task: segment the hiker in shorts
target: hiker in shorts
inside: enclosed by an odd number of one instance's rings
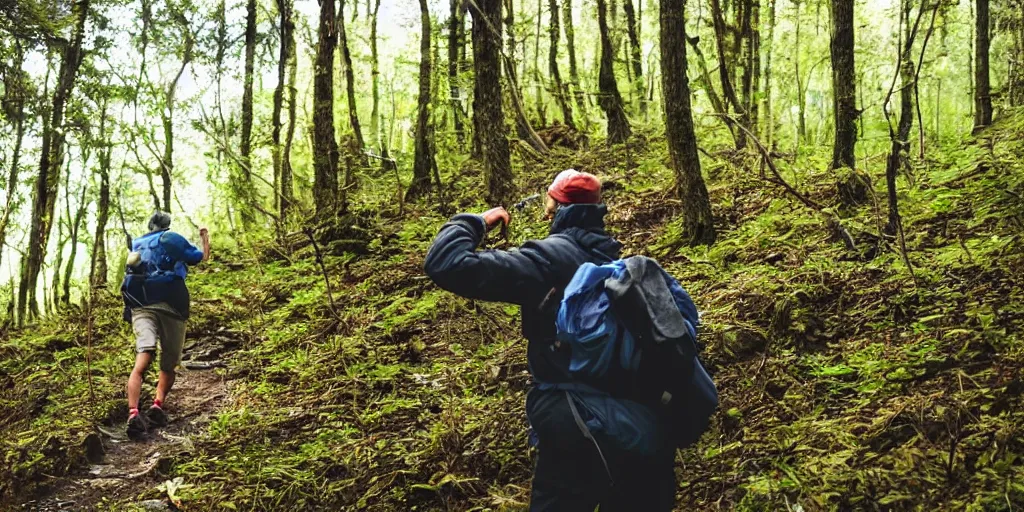
[[[189,314],[190,298],[185,282],[189,266],[196,265],[208,259],[210,254],[209,232],[204,228],[200,230],[202,250],[198,249],[182,236],[169,230],[172,219],[168,213],[157,210],[149,220],[147,234],[133,240],[127,261],[125,278],[122,284],[122,293],[124,300],[124,320],[132,324],[136,340],[136,360],[127,385],[129,414],[127,424],[127,433],[130,439],[138,439],[146,433],[149,426],[161,427],[167,425],[167,416],[163,409],[164,402],[175,381],[175,370],[180,361],[185,339],[185,327]],[[153,403],[143,416],[139,411],[139,403],[144,373],[159,352],[159,378]]]
[[[521,306],[523,336],[528,340],[527,357],[534,384],[527,397],[526,411],[532,428],[531,442],[539,449],[532,482],[530,510],[536,512],[602,511],[670,511],[674,504],[676,485],[674,466],[675,448],[666,427],[650,408],[632,401],[574,389],[578,404],[566,399],[568,389],[575,384],[570,373],[570,348],[556,339],[556,317],[563,291],[581,265],[619,259],[622,245],[605,232],[606,207],[601,201],[601,183],[595,176],[570,169],[559,174],[546,192],[545,213],[551,221],[550,236],[512,250],[476,250],[489,230],[511,221],[508,212],[500,206],[481,215],[457,214],[440,229],[425,259],[425,271],[439,287],[470,299],[506,302]],[[615,418],[616,425],[600,425],[599,417]]]

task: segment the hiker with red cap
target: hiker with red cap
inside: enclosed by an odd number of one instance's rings
[[[606,206],[601,202],[601,183],[595,175],[570,169],[560,173],[549,187],[545,199],[545,213],[551,224],[549,236],[510,250],[476,250],[489,230],[510,223],[509,213],[500,206],[481,214],[457,214],[441,228],[426,257],[425,272],[441,288],[470,299],[511,303],[521,306],[522,332],[528,342],[527,357],[534,385],[527,397],[526,409],[531,427],[531,444],[539,448],[531,491],[530,511],[592,511],[599,506],[601,511],[669,511],[673,508],[675,491],[674,453],[667,429],[652,411],[638,403],[604,394],[586,393],[581,385],[578,406],[566,398],[566,391],[576,385],[570,369],[571,350],[556,338],[556,319],[563,293],[578,269],[586,263],[602,264],[619,258],[622,246],[605,231]],[[601,418],[614,418],[623,425],[602,424]]]

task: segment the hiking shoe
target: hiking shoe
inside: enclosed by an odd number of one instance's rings
[[[144,436],[147,430],[147,426],[145,418],[141,414],[137,414],[128,418],[127,427],[127,436],[133,440],[139,440]]]
[[[149,424],[156,427],[162,427],[166,426],[168,422],[168,418],[165,412],[161,407],[154,404],[147,410],[146,415]]]

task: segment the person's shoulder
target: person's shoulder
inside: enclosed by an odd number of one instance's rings
[[[181,235],[173,231],[168,230],[168,231],[163,232],[160,239],[162,243],[171,244],[180,246],[187,243],[187,239]]]

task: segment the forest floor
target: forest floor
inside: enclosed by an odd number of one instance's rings
[[[806,195],[827,206],[826,216],[807,208],[764,179],[753,156],[715,149],[702,157],[720,238],[711,248],[689,248],[680,243],[679,202],[664,192],[671,179],[663,143],[638,139],[628,147],[554,150],[547,158],[522,164],[517,180],[524,197],[541,189],[557,171],[569,167],[596,172],[608,180],[609,229],[631,252],[654,256],[689,289],[703,314],[704,359],[720,390],[721,408],[698,445],[678,453],[678,510],[1018,510],[1024,507],[1024,175],[1024,115],[1010,115],[973,140],[932,148],[899,179],[908,256],[879,229],[885,218],[884,181],[875,179],[876,202],[852,210],[835,207],[835,178],[814,149],[778,158],[781,173]],[[236,251],[218,250],[214,263],[190,278],[194,305],[189,337],[200,341],[189,352],[224,363],[227,368],[195,373],[220,382],[206,408],[169,438],[179,446],[137,447],[118,474],[147,469],[152,449],[165,461],[108,500],[89,504],[99,510],[134,510],[144,500],[180,500],[183,510],[522,510],[528,501],[532,457],[523,407],[529,379],[516,308],[461,299],[436,289],[422,273],[423,255],[445,217],[426,207],[379,197],[387,182],[363,184],[362,208],[319,233],[329,287],[311,246],[283,249],[271,243],[248,242]],[[11,333],[0,347],[0,508],[50,497],[72,500],[52,478],[88,476],[87,438],[124,423],[123,382],[131,363],[131,345],[114,296],[96,307],[93,340],[85,329],[88,314],[75,310],[30,330]],[[450,175],[455,209],[480,212],[481,178],[471,161]],[[516,214],[508,241],[489,237],[486,247],[507,247],[547,234],[538,210]],[[837,219],[852,235],[857,250],[848,250],[827,219]],[[885,155],[867,158],[876,177]],[[91,354],[92,394],[88,388],[86,354]],[[191,393],[180,388],[171,399],[184,401]]]

